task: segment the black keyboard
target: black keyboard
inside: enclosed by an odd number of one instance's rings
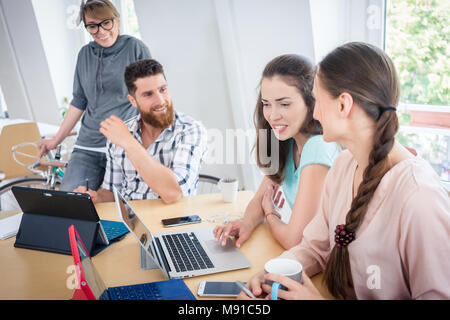
[[[109,293],[113,300],[158,300],[163,299],[157,287],[151,283],[142,284],[129,286],[114,287],[109,289]]]
[[[169,252],[171,258],[177,272],[181,272],[214,268],[214,266],[200,243],[194,233],[182,233],[176,234],[163,235],[163,239]]]

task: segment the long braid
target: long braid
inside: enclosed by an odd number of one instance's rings
[[[390,167],[389,159],[387,157],[393,146],[398,125],[397,117],[393,111],[384,113],[377,123],[376,133],[374,137],[374,146],[369,158],[369,164],[363,174],[363,180],[360,185],[356,196],[352,202],[351,208],[346,217],[346,229],[350,232],[357,233],[356,231],[364,219],[369,204],[381,180]],[[330,293],[337,297],[346,298],[348,288],[353,288],[348,248],[347,246],[340,248],[335,246],[332,251],[324,276],[326,282]],[[396,126],[390,125],[394,122]],[[334,260],[339,263],[333,263]]]
[[[398,127],[398,121],[394,112],[386,112],[377,123],[377,127],[375,132],[373,144],[373,149],[369,157],[369,164],[363,174],[363,180],[360,186],[359,186],[357,195],[353,201],[351,207],[346,223],[350,231],[356,231],[357,226],[353,226],[356,217],[364,216],[366,208],[365,207],[370,201],[373,195],[373,193],[378,186],[385,173],[390,169],[390,165],[387,156],[391,150],[395,141],[395,137]]]
[[[383,112],[383,107],[392,106],[398,102],[399,91],[397,77],[392,63],[388,57],[378,49],[366,44],[358,43],[350,43],[337,49],[324,59],[320,66],[319,77],[326,78],[325,82],[329,90],[335,96],[339,95],[338,90],[350,92],[355,100],[374,121],[376,126],[372,143],[372,150],[369,156],[369,163],[363,174],[363,178],[356,195],[346,216],[344,233],[351,234],[353,239],[358,237],[358,229],[364,219],[369,204],[382,178],[391,167],[388,155],[392,149],[395,141],[395,135],[398,129],[398,119],[395,112],[391,110]],[[335,245],[330,255],[324,274],[324,281],[327,285],[330,293],[339,298],[347,298],[348,290],[353,288],[353,282],[351,270],[348,246]],[[374,70],[371,66],[381,66],[386,68],[382,71]],[[361,64],[355,66],[357,61]]]

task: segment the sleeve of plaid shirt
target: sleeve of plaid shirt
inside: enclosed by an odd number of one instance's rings
[[[123,171],[121,167],[117,165],[114,161],[115,151],[116,146],[114,146],[108,139],[107,144],[107,152],[106,154],[107,160],[102,188],[108,190],[112,192],[113,190],[113,184],[117,190],[121,190],[122,186],[123,176]],[[123,151],[123,157],[125,154]]]
[[[183,132],[181,138],[175,146],[173,159],[171,164],[171,168],[182,190],[183,196],[191,195],[196,193],[197,184],[201,166],[205,159],[207,151],[207,132],[203,125],[199,122],[195,122],[184,131]]]

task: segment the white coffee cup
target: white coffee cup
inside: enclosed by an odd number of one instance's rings
[[[239,185],[238,179],[234,178],[223,178],[218,182],[218,186],[219,190],[221,190],[224,203],[225,202],[233,202],[237,199],[238,189],[238,183]]]
[[[302,267],[301,263],[295,260],[282,258],[276,258],[268,261],[265,265],[264,269],[266,273],[270,273],[279,274],[287,277],[300,283],[302,283]],[[265,283],[272,286],[271,299],[276,301],[278,298],[278,289],[288,290],[283,286],[277,282],[266,280]]]

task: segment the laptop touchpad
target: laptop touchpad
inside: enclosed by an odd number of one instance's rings
[[[214,241],[216,240],[209,240],[205,242],[206,245],[209,251],[214,254],[226,253],[232,251],[236,249],[234,244],[232,240],[228,239],[226,245],[224,246],[221,245],[221,241],[219,242]]]

